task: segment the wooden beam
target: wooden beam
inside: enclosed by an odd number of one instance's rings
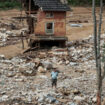
[[[32,14],[30,13],[35,14],[38,12],[36,11],[26,11],[27,14]]]
[[[29,0],[29,16],[31,13],[31,0]]]

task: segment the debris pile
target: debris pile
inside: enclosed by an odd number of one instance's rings
[[[22,25],[21,27],[20,22],[13,19],[9,19],[11,20],[6,19],[8,20],[7,23],[3,22],[6,21],[4,19],[0,19],[0,47],[12,44],[17,43],[20,39],[20,37],[19,37],[21,33],[22,32],[26,32],[27,30],[27,28],[22,28]]]
[[[60,105],[95,105],[96,103],[96,81],[95,62],[94,57],[92,37],[87,38],[81,41],[77,41],[77,45],[76,42],[68,43],[68,48],[63,49],[54,47],[50,50],[42,50],[26,53],[17,57],[14,57],[10,59],[6,59],[4,55],[0,55],[0,103],[5,103],[5,105],[10,104],[21,104],[25,105],[29,104],[36,105],[40,105],[44,104],[45,105],[49,104]],[[57,68],[59,72],[57,89],[52,89],[51,84],[51,79],[50,74],[53,67],[53,66],[57,66]],[[105,92],[103,89],[103,94],[102,98],[104,98],[105,96]],[[101,47],[104,43],[104,41],[101,41]],[[102,86],[105,88],[105,85]]]

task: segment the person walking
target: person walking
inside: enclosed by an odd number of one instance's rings
[[[52,72],[51,73],[52,86],[53,89],[53,87],[57,88],[57,82],[58,72],[56,67],[54,67]]]

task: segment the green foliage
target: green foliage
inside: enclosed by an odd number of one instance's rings
[[[92,5],[92,0],[68,0],[68,1],[70,5],[79,6]],[[100,0],[96,0],[96,5],[99,5],[100,4]],[[104,2],[105,4],[105,1]]]
[[[16,1],[11,1],[7,0],[5,1],[1,1],[0,4],[0,10],[9,9],[17,8],[21,8],[21,4],[20,3]]]

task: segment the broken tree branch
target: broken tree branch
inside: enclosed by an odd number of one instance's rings
[[[28,49],[23,52],[23,54],[28,52],[31,51],[32,51],[39,48],[38,45],[37,47],[33,47]]]

